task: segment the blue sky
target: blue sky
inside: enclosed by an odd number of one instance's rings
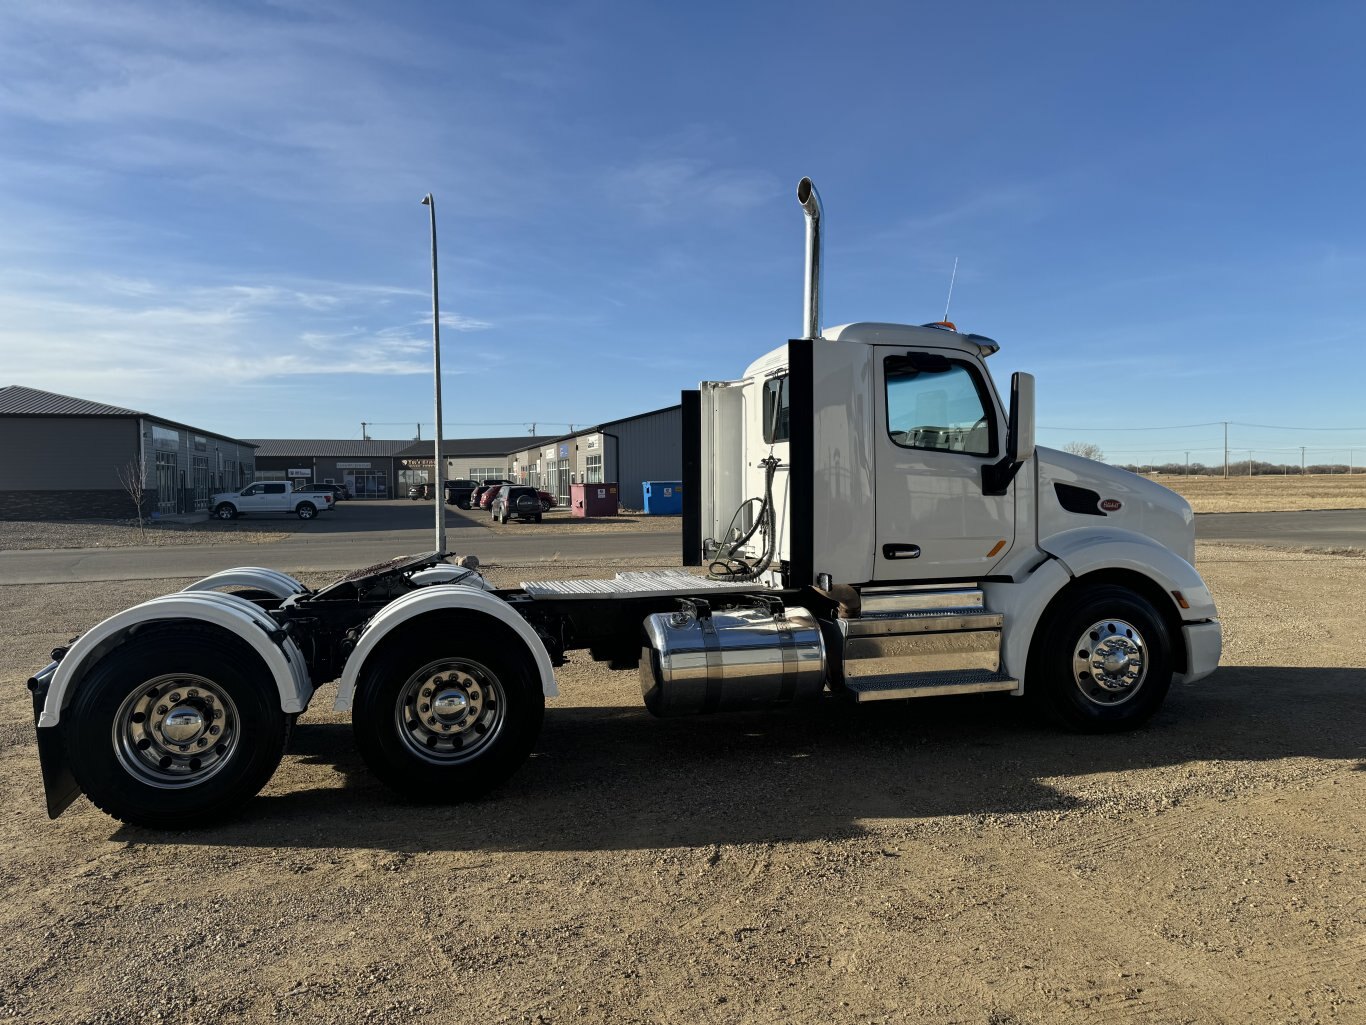
[[[800,330],[802,227],[794,183],[808,173],[822,190],[828,221],[825,322],[937,320],[955,256],[960,262],[951,318],[1003,343],[992,369],[1036,373],[1045,442],[1097,441],[1113,459],[1220,458],[1221,426],[1153,432],[1110,429],[1232,421],[1333,430],[1232,429],[1232,446],[1270,459],[1297,445],[1366,450],[1366,413],[1359,395],[1366,365],[1365,9],[1359,5],[400,3],[44,3],[0,9],[0,379],[135,407],[238,436],[358,437],[364,419],[378,437],[407,437],[431,418],[429,253],[424,192],[438,198],[447,433],[513,435],[534,420],[543,434],[669,404],[701,378],[726,378]]]

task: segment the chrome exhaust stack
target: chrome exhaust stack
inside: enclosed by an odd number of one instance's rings
[[[822,246],[821,229],[822,207],[819,195],[810,177],[803,177],[797,186],[797,197],[806,215],[806,240],[805,279],[803,313],[803,333],[801,337],[809,339],[819,337],[821,326],[821,310]]]

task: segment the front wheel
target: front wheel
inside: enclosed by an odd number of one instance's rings
[[[301,504],[296,511],[298,518],[302,520],[311,520],[315,516],[317,511],[315,506],[306,502]]]
[[[210,630],[188,629],[171,634],[161,630],[132,640],[110,652],[83,680],[61,722],[68,760],[77,783],[95,805],[122,822],[154,828],[183,829],[216,823],[264,787],[283,755],[291,720],[281,709],[277,691],[255,655]]]
[[[375,775],[391,788],[408,797],[431,802],[457,802],[481,796],[505,781],[527,759],[538,737],[544,714],[544,697],[534,662],[518,640],[489,629],[488,617],[466,613],[445,618],[438,640],[428,640],[426,632],[406,635],[404,646],[370,659],[361,677],[353,709],[353,729],[358,750]]]
[[[229,521],[235,519],[238,514],[236,508],[230,503],[225,502],[219,504],[215,510],[215,516],[221,520]]]
[[[1171,685],[1173,668],[1171,637],[1163,618],[1144,596],[1117,584],[1095,584],[1081,587],[1063,599],[1040,626],[1031,647],[1025,687],[1026,698],[1071,728],[1091,732],[1116,732],[1135,728],[1148,720],[1160,708]]]

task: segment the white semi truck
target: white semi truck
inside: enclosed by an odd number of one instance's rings
[[[323,684],[337,680],[336,710],[350,710],[357,747],[376,776],[400,792],[430,800],[459,800],[487,793],[518,769],[536,744],[546,699],[556,696],[555,668],[575,649],[618,668],[639,665],[645,705],[658,716],[748,710],[801,701],[868,702],[987,692],[1016,694],[1074,729],[1115,732],[1142,724],[1160,707],[1172,682],[1206,677],[1218,664],[1222,637],[1211,595],[1194,568],[1192,510],[1178,495],[1125,471],[1034,445],[1033,378],[1017,373],[1003,402],[986,367],[998,344],[943,322],[919,327],[865,322],[820,330],[821,205],[808,178],[797,189],[808,223],[803,335],[758,358],[737,380],[707,382],[684,394],[683,570],[621,574],[612,580],[534,581],[502,590],[436,551],[361,569],[317,591],[280,572],[250,567],[227,571],[116,614],[53,654],[54,661],[30,680],[49,815],[56,817],[82,792],[115,818],[148,827],[180,828],[216,822],[259,791],[280,762],[293,723]]]

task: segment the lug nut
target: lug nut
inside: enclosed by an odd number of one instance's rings
[[[223,713],[222,709],[214,709],[214,719],[220,719],[223,717]]]
[[[214,699],[211,694],[203,694],[203,700],[207,703],[212,703]]]
[[[207,746],[207,738],[202,737],[197,740],[197,746],[202,747]]]
[[[425,703],[419,706],[419,711],[423,713],[427,713],[430,709],[429,705]]]
[[[220,727],[216,725],[212,725],[209,729],[210,735],[218,735],[220,731]]]
[[[181,695],[177,692],[171,694],[169,700],[173,702],[177,702],[181,699]]]
[[[169,706],[165,705],[161,705],[157,707],[157,713],[161,715],[165,715],[169,710]]]
[[[189,689],[186,694],[190,697],[197,697],[199,693],[197,689]]]

